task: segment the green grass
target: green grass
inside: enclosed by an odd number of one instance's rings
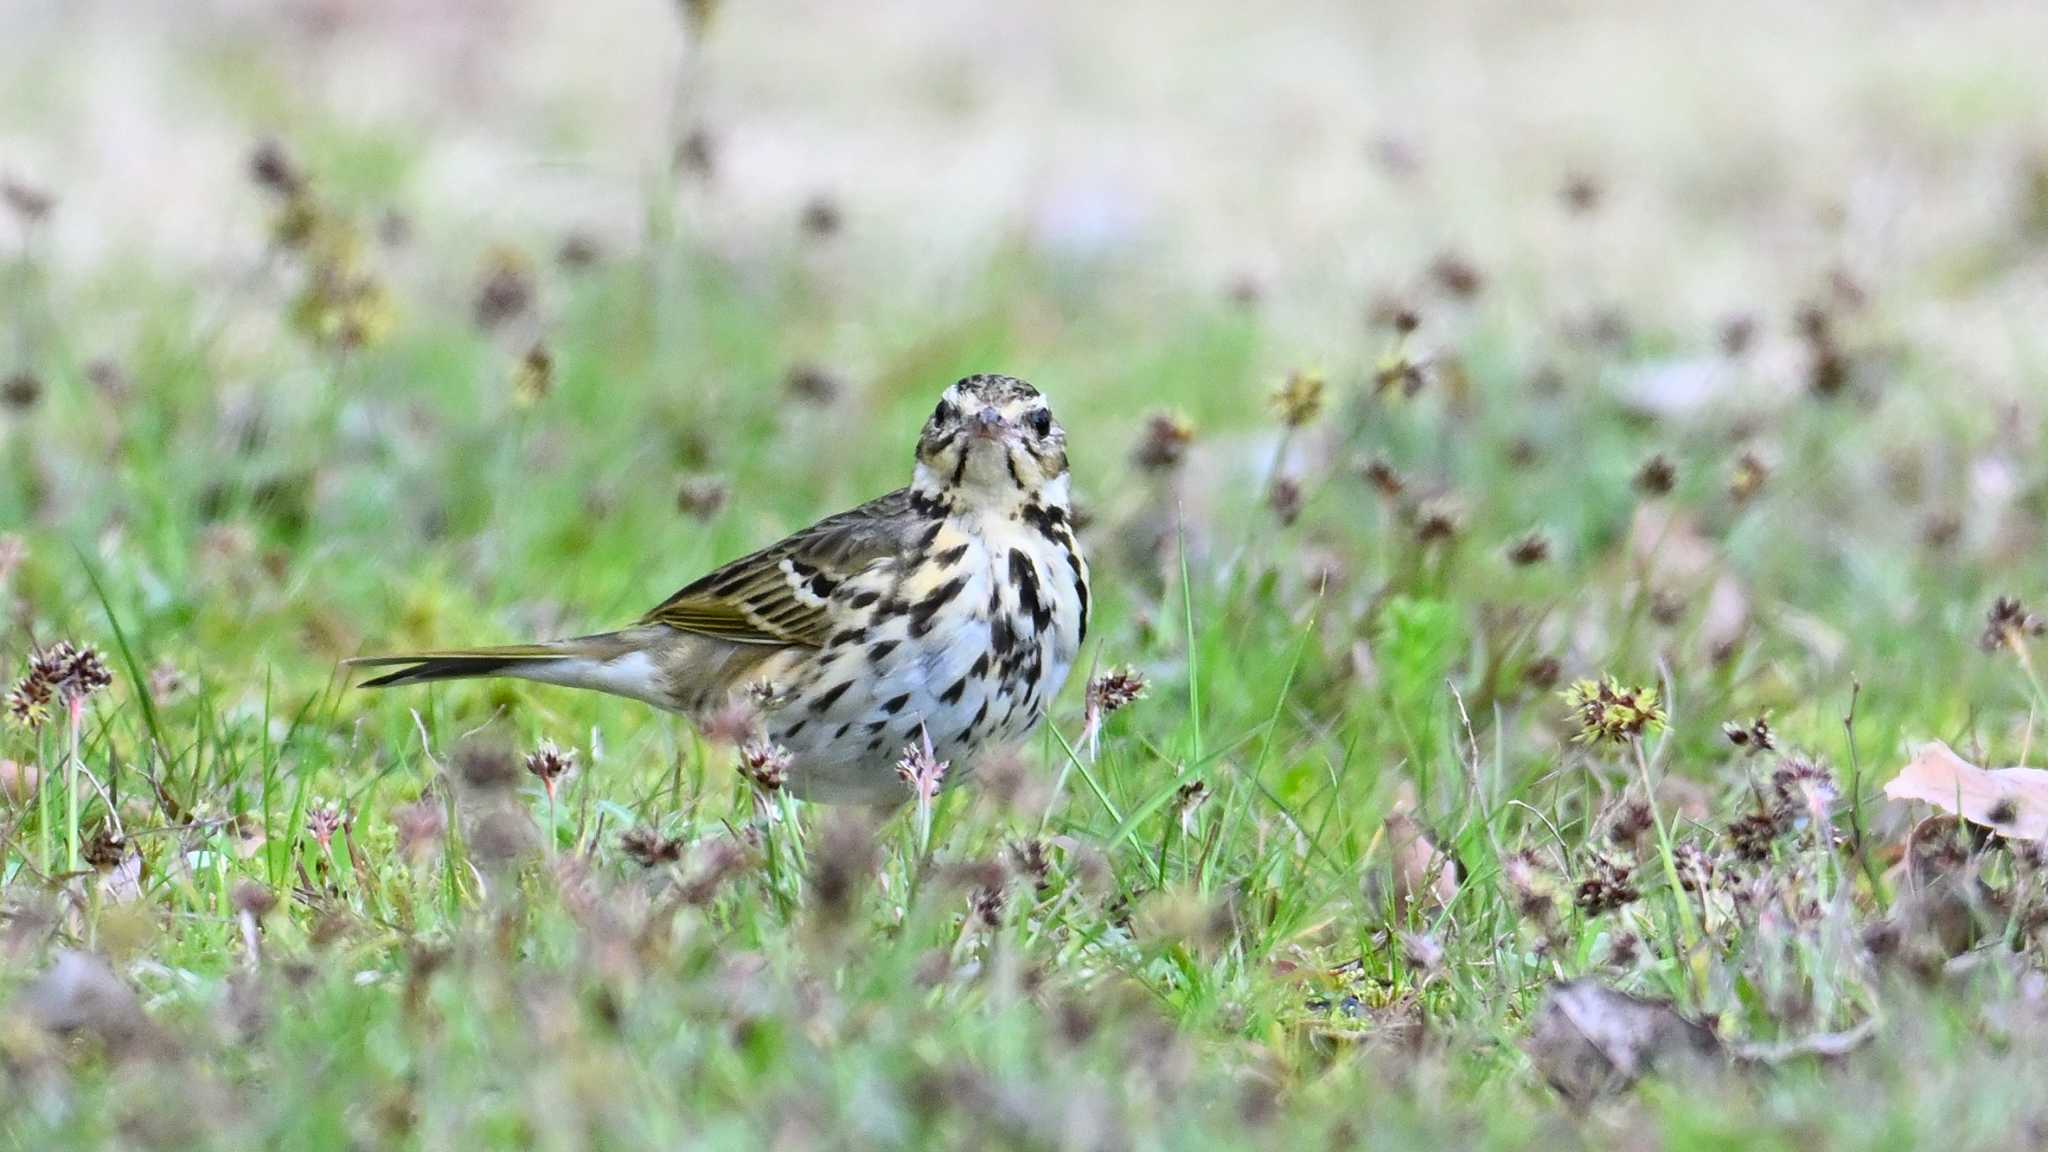
[[[1423,294],[1430,335],[1411,344],[1367,326],[1319,354],[1328,400],[1283,466],[1305,494],[1299,522],[1281,524],[1261,491],[1280,431],[1266,396],[1300,357],[1257,314],[1199,298],[1157,299],[1009,254],[939,310],[858,312],[795,253],[785,268],[735,268],[678,239],[576,273],[542,266],[552,387],[523,404],[513,377],[533,333],[478,333],[464,301],[399,254],[364,239],[359,270],[389,278],[397,318],[386,340],[344,353],[291,327],[302,257],[282,252],[227,294],[124,267],[98,277],[12,276],[6,301],[45,386],[38,402],[0,413],[0,517],[23,556],[0,590],[7,679],[57,639],[99,646],[117,679],[86,708],[78,763],[106,787],[66,789],[65,723],[0,731],[0,759],[41,768],[42,790],[4,799],[0,1144],[301,1148],[914,1146],[1115,1147],[2024,1147],[2042,1132],[2038,875],[2031,859],[1982,838],[1920,879],[1970,878],[1960,951],[1912,915],[1900,859],[1913,818],[1876,791],[1923,738],[2020,762],[2040,700],[2019,660],[1976,645],[1993,594],[2040,595],[2038,427],[2014,435],[1912,352],[1877,354],[1921,286],[1906,280],[1844,323],[1859,382],[1833,400],[1738,386],[1713,412],[1660,422],[1627,409],[1611,382],[1669,355],[1716,357],[1711,334],[1668,329],[1610,344],[1540,332],[1541,270],[1516,269],[1469,303]],[[1019,765],[943,795],[922,848],[915,822],[753,798],[723,751],[637,704],[497,682],[361,694],[336,669],[349,654],[575,633],[624,621],[712,564],[904,480],[914,428],[943,384],[971,370],[1013,370],[1047,389],[1069,429],[1102,601],[1082,667],[1136,666],[1151,689],[1085,745],[1080,675]],[[1733,1047],[1802,1046],[1876,1020],[1875,1038],[1848,1055],[1690,1069],[1579,1109],[1546,1087],[1553,1055],[1528,1042],[1549,987],[1579,976],[1675,1003]],[[1839,794],[1817,825],[1787,823],[1760,861],[1735,861],[1727,834],[1795,753],[1820,760]],[[1559,687],[1604,674],[1659,689],[1671,715],[1638,746],[1580,744]],[[38,1026],[80,998],[36,981],[65,947],[104,954],[144,1011],[58,1036]],[[873,367],[824,406],[786,395],[783,374],[856,317]],[[548,738],[580,754],[552,812],[535,783],[468,782]],[[1197,431],[1184,469],[1146,473],[1131,461],[1148,412],[1183,411]],[[1398,876],[1386,817],[1400,807],[1436,847],[1448,902],[1406,898],[1437,875]],[[1378,367],[1427,346],[1460,359],[1409,397],[1373,386]],[[1639,898],[1594,915],[1573,900],[1606,853],[1631,870]],[[1614,844],[1608,827],[1645,775],[1660,778],[1659,830]],[[1970,466],[1997,455],[2021,492],[2003,513],[1970,500]],[[1706,893],[1673,890],[1662,832],[1716,861]],[[706,522],[676,512],[678,483],[709,474],[730,484],[731,501]],[[87,370],[118,317],[126,387],[109,392]],[[1767,712],[1780,750],[1751,757],[1720,731]],[[675,841],[679,863],[643,866],[621,847],[633,828]],[[1773,465],[1760,493],[1738,501],[1727,480],[1745,449]],[[1630,486],[1653,452],[1677,465],[1668,497]],[[1506,549],[1537,528],[1550,558],[1516,567]],[[1376,458],[1406,479],[1390,498],[1363,475]],[[1940,514],[1961,520],[1950,543],[1922,530]],[[1643,508],[1687,526],[1631,529]],[[72,837],[99,863],[69,872]]]

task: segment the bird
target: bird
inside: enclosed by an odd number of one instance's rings
[[[1076,537],[1065,431],[1038,389],[1014,376],[976,373],[948,385],[920,431],[909,485],[829,517],[697,578],[627,627],[610,632],[538,643],[355,658],[353,666],[393,669],[363,683],[367,689],[478,677],[507,677],[631,698],[686,717],[701,731],[742,715],[752,743],[787,757],[786,784],[800,799],[885,805],[909,796],[896,765],[914,747],[950,765],[949,784],[967,776],[984,751],[1018,742],[1038,724],[1065,682],[1087,637],[1092,600],[1090,570]]]

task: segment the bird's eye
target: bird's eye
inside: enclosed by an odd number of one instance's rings
[[[1031,428],[1037,435],[1042,437],[1050,434],[1053,424],[1053,419],[1048,409],[1040,408],[1032,412],[1028,418]]]
[[[951,401],[942,399],[935,409],[932,417],[935,423],[942,425],[953,422],[958,416],[958,409]]]

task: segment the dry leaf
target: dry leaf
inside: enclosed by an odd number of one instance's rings
[[[2026,840],[2048,839],[2048,771],[2026,768],[1982,769],[1965,761],[1945,744],[1938,741],[1920,746],[1906,766],[1885,787],[1885,794],[1893,800],[1919,800],[2010,838]]]
[[[1385,818],[1384,832],[1389,850],[1392,875],[1391,893],[1395,918],[1404,918],[1410,907],[1419,900],[1426,909],[1446,906],[1456,896],[1457,882],[1453,860],[1437,849],[1410,814],[1413,807],[1412,792],[1405,787]]]
[[[1669,1003],[1634,997],[1585,978],[1552,986],[1526,1044],[1531,1058],[1550,1084],[1568,1100],[1583,1105],[1601,1096],[1622,1091],[1658,1067],[1678,1061],[1717,1057],[1722,1047],[1713,1032],[1680,1016]]]

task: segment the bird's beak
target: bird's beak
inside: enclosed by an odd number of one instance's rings
[[[969,421],[971,433],[978,439],[999,440],[1006,438],[1007,427],[1000,413],[993,408],[983,408]]]

